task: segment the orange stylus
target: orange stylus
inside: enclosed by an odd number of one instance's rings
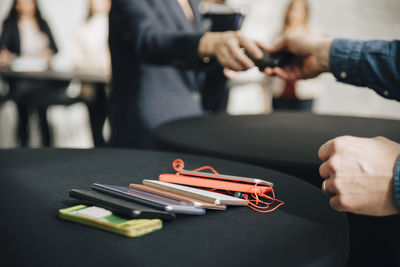
[[[257,193],[255,194],[264,193],[268,193],[272,191],[272,187],[253,185],[255,184],[249,184],[234,182],[217,180],[204,178],[199,178],[190,176],[173,174],[162,174],[158,177],[160,181],[173,183],[187,185],[216,189],[220,189],[224,190],[241,192],[248,193]]]

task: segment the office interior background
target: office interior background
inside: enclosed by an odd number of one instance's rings
[[[378,39],[391,40],[400,38],[400,0],[309,0],[310,14],[310,26],[313,31],[327,36],[366,39]],[[316,113],[355,116],[396,119],[400,120],[400,103],[380,97],[374,91],[338,83],[331,74],[323,74],[314,81],[318,88],[312,111]],[[56,70],[67,71],[72,69],[73,43],[78,28],[87,15],[87,2],[83,0],[38,0],[43,15],[51,26],[60,51],[55,57],[51,66]],[[288,4],[289,0],[228,0],[226,4],[247,7],[249,11],[245,19],[242,29],[245,35],[265,42],[271,45],[282,28],[284,14]],[[94,147],[90,132],[89,119],[86,107],[81,102],[67,107],[61,106],[52,106],[48,112],[48,119],[53,130],[55,147],[74,147],[87,148]],[[228,105],[228,113],[234,115],[267,113],[272,111],[265,99],[265,93],[259,82],[266,77],[255,69],[239,74],[238,81],[230,82],[230,93]],[[16,147],[15,133],[17,118],[15,105],[10,101],[0,105],[0,148]],[[30,126],[31,136],[29,146],[36,147],[40,145],[38,134],[38,127],[33,117]],[[2,22],[9,11],[12,0],[0,0],[0,19]],[[107,123],[103,132],[106,138],[110,135]],[[80,90],[73,83],[68,90]],[[1,83],[0,90],[5,90]]]

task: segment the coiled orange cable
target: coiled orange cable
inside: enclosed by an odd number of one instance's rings
[[[266,186],[270,187],[272,196],[262,193],[258,193],[244,194],[244,199],[248,201],[248,207],[258,212],[263,213],[268,213],[276,210],[280,206],[284,205],[284,202],[280,200],[275,197],[275,193],[273,187],[268,183],[266,183]],[[184,168],[184,161],[181,159],[175,159],[172,164],[173,168],[177,173],[175,174],[179,175]],[[191,171],[198,172],[207,169],[211,171],[215,174],[221,174],[212,167],[210,166],[203,166]],[[232,192],[225,190],[229,195],[234,195]],[[219,189],[210,189],[207,191],[216,191]],[[260,198],[264,198],[271,201],[265,201]],[[259,183],[256,183],[255,186],[256,188]]]

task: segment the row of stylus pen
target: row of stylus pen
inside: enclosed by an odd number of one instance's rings
[[[154,180],[143,180],[143,184],[131,184],[127,187],[94,183],[91,190],[71,189],[70,196],[80,200],[109,210],[114,213],[119,214],[135,219],[143,218],[152,219],[156,218],[168,221],[172,220],[177,216],[174,214],[205,215],[206,209],[221,210],[225,210],[228,205],[247,206],[248,202],[241,198],[187,186]]]

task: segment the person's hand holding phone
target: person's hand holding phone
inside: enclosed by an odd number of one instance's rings
[[[285,80],[292,80],[312,78],[317,76],[322,73],[329,71],[329,59],[330,49],[333,39],[331,38],[326,38],[313,34],[302,32],[296,32],[285,35],[282,40],[273,47],[267,49],[268,52],[273,53],[284,51],[291,52],[294,56],[291,61],[283,66],[265,68],[264,73],[270,76],[274,76],[275,75]]]
[[[216,57],[219,63],[225,68],[235,71],[244,71],[255,66],[253,61],[246,55],[246,51],[251,54],[253,58],[260,59],[263,57],[262,48],[264,47],[262,43],[257,41],[252,40],[246,37],[239,31],[230,31],[226,32],[209,32],[204,34],[199,43],[199,56],[204,57]]]

